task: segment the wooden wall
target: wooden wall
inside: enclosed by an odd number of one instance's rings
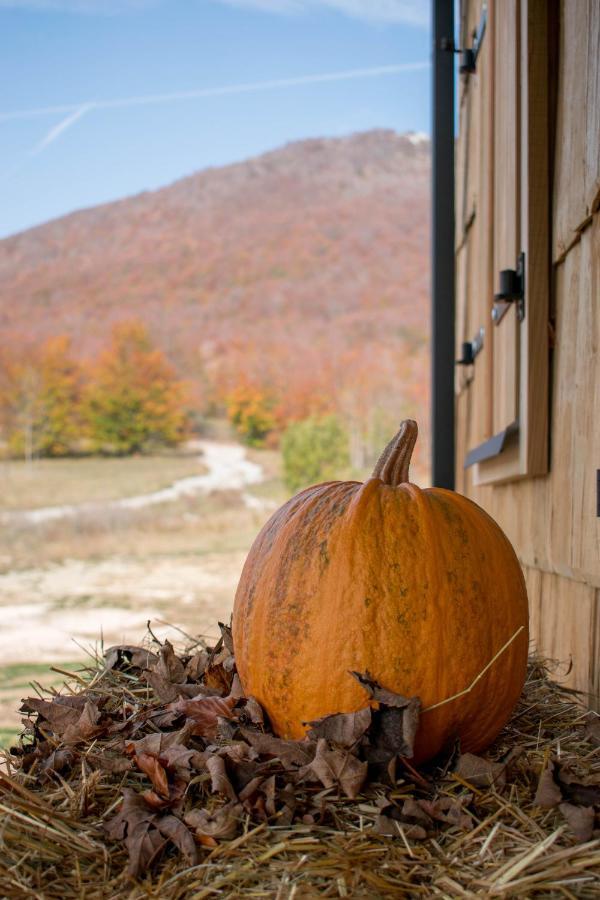
[[[547,655],[573,664],[565,683],[590,693],[590,704],[598,707],[600,695],[600,519],[597,515],[596,479],[600,464],[600,3],[596,0],[558,0],[551,4],[549,81],[552,85],[549,136],[551,225],[548,251],[550,274],[548,349],[550,360],[549,396],[538,399],[549,406],[549,474],[492,485],[476,485],[473,469],[463,469],[465,454],[489,435],[490,353],[477,358],[474,366],[456,371],[457,430],[457,488],[488,510],[510,537],[524,568],[529,593],[533,642]],[[457,150],[457,350],[463,340],[470,340],[482,322],[489,332],[494,276],[493,265],[483,249],[490,240],[490,178],[494,167],[493,144],[489,137],[491,85],[494,1],[489,1],[492,29],[486,33],[477,74],[460,78],[460,127]],[[467,42],[480,17],[481,0],[462,0],[462,39]]]

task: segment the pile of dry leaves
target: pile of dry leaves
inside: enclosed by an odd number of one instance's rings
[[[180,655],[170,646],[110,648],[100,666],[89,670],[59,694],[29,698],[23,704],[25,730],[18,747],[11,749],[8,774],[0,776],[0,893],[10,896],[76,897],[145,896],[279,896],[467,896],[475,891],[501,896],[596,896],[600,867],[600,720],[575,702],[573,695],[549,681],[540,661],[532,661],[525,695],[511,722],[485,758],[455,751],[418,772],[410,763],[419,716],[419,699],[405,699],[377,684],[367,674],[353,673],[375,705],[353,714],[332,715],[313,723],[303,741],[284,741],[271,734],[258,702],[244,695],[236,672],[230,630],[221,624],[221,637],[214,648],[200,644]]]

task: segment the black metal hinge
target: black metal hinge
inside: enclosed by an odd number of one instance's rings
[[[487,4],[484,2],[478,27],[472,33],[472,47],[456,48],[452,40],[443,39],[440,49],[460,54],[459,69],[459,73],[468,75],[476,72],[476,62],[486,28],[487,20]]]
[[[476,357],[483,347],[485,330],[482,326],[478,332],[472,340],[472,341],[463,342],[462,345],[461,359],[456,360],[456,365],[473,365]]]
[[[523,321],[525,317],[525,254],[521,253],[518,258],[516,269],[501,270],[499,274],[499,291],[494,296],[494,301],[492,311],[492,320],[497,326],[512,304],[516,304],[518,321]]]

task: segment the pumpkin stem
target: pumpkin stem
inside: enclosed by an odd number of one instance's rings
[[[417,439],[418,429],[416,421],[407,418],[400,425],[399,431],[384,449],[373,471],[372,477],[381,479],[386,485],[395,486],[409,482],[409,469],[412,453]]]

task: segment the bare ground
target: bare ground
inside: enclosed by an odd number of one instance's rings
[[[202,448],[202,474],[186,476],[170,485],[129,497],[65,505],[0,512],[0,613],[3,622],[0,632],[0,732],[17,728],[19,720],[16,711],[30,667],[30,680],[39,677],[39,664],[48,663],[64,667],[115,643],[138,643],[145,633],[148,620],[157,637],[181,637],[181,633],[214,635],[217,621],[228,621],[239,576],[250,544],[274,506],[283,499],[277,461],[272,453],[246,453],[243,447],[216,443]],[[9,676],[17,666],[21,674],[17,683]]]

